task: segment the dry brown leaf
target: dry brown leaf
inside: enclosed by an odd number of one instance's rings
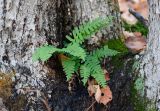
[[[71,59],[63,54],[59,54],[58,57],[59,60],[62,61],[60,60],[64,60]]]
[[[133,32],[124,31],[123,34],[124,34],[125,42],[126,47],[133,53],[138,53],[142,51],[146,48],[146,40],[145,39],[140,32],[136,32],[132,33]]]
[[[95,94],[95,98],[98,103],[100,103],[101,95],[101,90],[99,84],[98,86]]]
[[[109,87],[110,86],[106,86],[106,88],[101,88],[100,90],[100,87],[98,87],[96,93],[95,94],[95,98],[98,103],[101,103],[105,105],[111,101],[112,99],[112,93]]]
[[[99,102],[105,105],[111,101],[112,99],[112,93],[108,85],[106,88],[101,88],[101,97]]]
[[[92,80],[88,80],[88,92],[90,96],[93,96],[96,92],[97,89],[99,85],[95,85],[97,84],[93,78]]]
[[[132,34],[134,34],[134,36],[125,37],[125,44],[126,46],[130,51],[134,53],[138,53],[142,51],[146,48],[146,41],[144,37],[142,36],[140,32],[136,32]]]

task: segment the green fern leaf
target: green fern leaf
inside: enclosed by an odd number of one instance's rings
[[[101,60],[102,58],[106,58],[110,56],[110,57],[113,56],[117,55],[119,52],[115,50],[109,49],[108,46],[105,46],[99,49],[95,49],[97,50],[91,52],[90,55],[91,56],[96,57]]]
[[[75,61],[71,59],[66,59],[68,60],[63,60],[62,63],[63,69],[66,74],[67,80],[68,81],[72,76],[72,75],[75,71]]]
[[[33,55],[32,57],[33,61],[35,61],[41,59],[43,61],[45,61],[49,59],[52,55],[52,53],[53,53],[58,50],[58,49],[52,46],[48,45],[44,45],[44,46],[39,47]]]
[[[100,85],[103,87],[107,86],[106,85],[106,83],[105,76],[103,70],[100,65],[95,65],[92,71],[91,76],[95,78],[95,79],[98,83]]]
[[[66,47],[68,48],[64,48],[60,51],[65,52],[73,56],[80,58],[80,59],[85,60],[86,55],[86,51],[82,48],[78,45],[80,44],[72,43],[74,44],[70,44]]]
[[[99,49],[97,49],[91,52],[86,58],[85,64],[90,71],[91,76],[95,78],[98,83],[103,87],[107,86],[106,85],[106,82],[104,73],[102,67],[101,69],[100,60],[101,62],[102,58],[105,58],[109,56],[114,56],[120,52],[118,52],[116,51],[108,48],[108,46],[105,46]],[[86,77],[88,77],[87,75]]]
[[[105,78],[104,73],[100,65],[100,62],[97,57],[92,56],[88,56],[86,59],[86,60],[85,64],[88,69],[90,72],[91,76],[95,78],[95,79],[98,83],[99,84],[103,87],[107,86],[106,85],[106,81]],[[84,78],[88,77],[88,75],[85,77]],[[83,74],[84,76],[87,74]]]
[[[85,85],[90,75],[90,68],[85,65],[81,65],[80,70],[80,74],[83,79],[82,80],[83,84]]]
[[[89,38],[98,31],[108,25],[109,25],[109,22],[110,24],[112,18],[111,17],[109,18],[110,17],[103,19],[102,18],[98,18],[90,22],[90,21],[86,23],[84,23],[78,27],[75,27],[70,36],[67,35],[66,38],[73,43],[76,43],[81,44],[85,41],[84,40]]]

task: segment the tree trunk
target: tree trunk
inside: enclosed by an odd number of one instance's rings
[[[113,15],[115,17],[113,25],[107,30],[96,36],[101,38],[102,36],[107,39],[121,36],[121,28],[117,0],[109,1],[111,0],[13,0],[0,0],[0,35],[1,39],[0,44],[0,60],[1,64],[0,68],[1,72],[6,73],[6,74],[14,70],[16,74],[15,74],[13,90],[14,94],[12,96],[6,104],[9,111],[27,110],[47,110],[41,107],[45,104],[43,104],[42,99],[38,92],[43,92],[45,97],[47,97],[49,106],[45,107],[51,107],[55,111],[82,111],[91,105],[93,99],[89,97],[86,90],[82,85],[77,83],[74,87],[75,89],[71,94],[68,90],[68,85],[65,76],[62,72],[56,59],[56,57],[52,57],[47,63],[37,62],[32,62],[32,54],[35,50],[35,48],[43,44],[48,43],[59,47],[63,47],[63,40],[65,39],[65,35],[69,33],[74,26],[78,25],[83,21],[90,20],[97,17]],[[122,94],[125,90],[125,88],[121,88],[123,84],[127,85],[127,79],[125,75],[120,75],[117,73],[111,83],[113,87],[111,87],[115,96],[111,109],[109,108],[103,107],[103,110],[117,111],[121,109],[127,110],[124,107],[119,101],[127,103],[126,99],[122,100],[127,94]],[[17,95],[17,92],[28,89],[31,90],[35,90],[37,93],[22,95]],[[124,80],[120,85],[120,82],[115,83],[115,80],[118,81]],[[116,94],[121,95],[120,100]],[[101,111],[102,109],[101,107],[96,110]],[[118,86],[119,90],[115,91]],[[120,105],[120,107],[116,106]]]
[[[39,46],[47,42],[48,38],[46,36],[51,35],[55,37],[56,33],[56,7],[55,3],[57,3],[53,0],[0,0],[0,53],[0,61],[1,65],[0,68],[1,72],[6,73],[6,74],[14,70],[16,74],[15,75],[15,84],[14,89],[18,90],[25,87],[32,87],[37,89],[41,89],[46,86],[45,85],[43,81],[41,79],[45,78],[47,73],[49,73],[49,72],[48,68],[44,66],[44,63],[37,62],[33,62],[32,59],[32,54],[37,46]],[[15,106],[18,109],[14,108],[14,104],[10,101],[11,106],[10,106],[9,110],[12,111],[18,111],[20,106]]]
[[[149,32],[147,40],[148,41],[147,48],[143,57],[141,61],[142,61],[140,67],[140,71],[141,77],[144,81],[144,88],[142,88],[141,92],[145,94],[143,94],[141,95],[146,97],[145,104],[144,103],[145,111],[160,111],[160,102],[159,104],[160,94],[159,96],[160,92],[159,88],[160,82],[160,55],[160,46],[159,48],[160,41],[159,36],[160,38],[160,16],[159,18],[160,12],[160,1],[158,0],[152,0],[150,1],[148,0],[149,6]],[[144,91],[143,90],[144,89]]]

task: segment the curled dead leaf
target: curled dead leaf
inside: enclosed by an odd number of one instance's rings
[[[112,93],[108,85],[106,88],[101,88],[101,97],[99,102],[105,105],[111,101],[112,99]]]
[[[109,86],[104,87],[106,88],[101,88],[100,90],[100,87],[98,87],[96,93],[95,94],[95,98],[98,103],[101,103],[105,105],[111,101],[112,99],[112,93],[109,87]]]
[[[125,42],[125,44],[127,47],[128,48],[129,48],[132,53],[138,53],[142,51],[146,48],[146,43],[144,39],[140,38],[129,37]]]
[[[90,96],[93,96],[96,92],[96,91],[99,86],[100,85],[96,85],[96,83],[94,79],[90,80],[88,80],[88,92]]]
[[[95,98],[98,103],[100,103],[101,95],[101,90],[99,84],[98,86],[95,94]]]
[[[125,44],[128,49],[133,53],[138,53],[142,51],[146,48],[146,41],[144,37],[142,36],[140,32],[136,32],[132,33],[125,31],[124,32],[125,40]]]
[[[61,61],[62,60],[66,60],[70,58],[68,57],[63,54],[59,54],[58,57],[59,60]]]

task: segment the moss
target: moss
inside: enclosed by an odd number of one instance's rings
[[[132,25],[128,24],[124,21],[123,22],[123,27],[124,27],[126,31],[133,32],[141,32],[142,35],[147,36],[148,32],[148,28],[145,27],[142,23],[138,22],[136,24]]]
[[[144,94],[144,84],[142,80],[143,78],[138,77],[137,79],[136,77],[136,81],[132,84],[131,89],[131,101],[133,105],[134,109],[134,111],[157,111],[156,108],[155,104],[152,100],[148,100],[144,95],[143,92]]]
[[[134,82],[133,85],[131,87],[131,102],[133,103],[134,111],[145,111],[145,106],[146,102],[145,102],[144,98],[143,98],[139,95],[137,90],[135,89]]]
[[[120,54],[124,54],[128,53],[128,50],[121,38],[117,38],[119,39],[111,39],[106,42],[106,43],[110,49],[112,49],[116,50],[120,52]]]
[[[114,67],[120,69],[122,69],[124,65],[125,59],[124,57],[130,52],[128,50],[121,38],[117,38],[119,39],[111,39],[105,42],[105,43],[103,44],[108,45],[109,48],[117,51],[120,52],[120,53],[113,57],[112,58],[111,62]]]

